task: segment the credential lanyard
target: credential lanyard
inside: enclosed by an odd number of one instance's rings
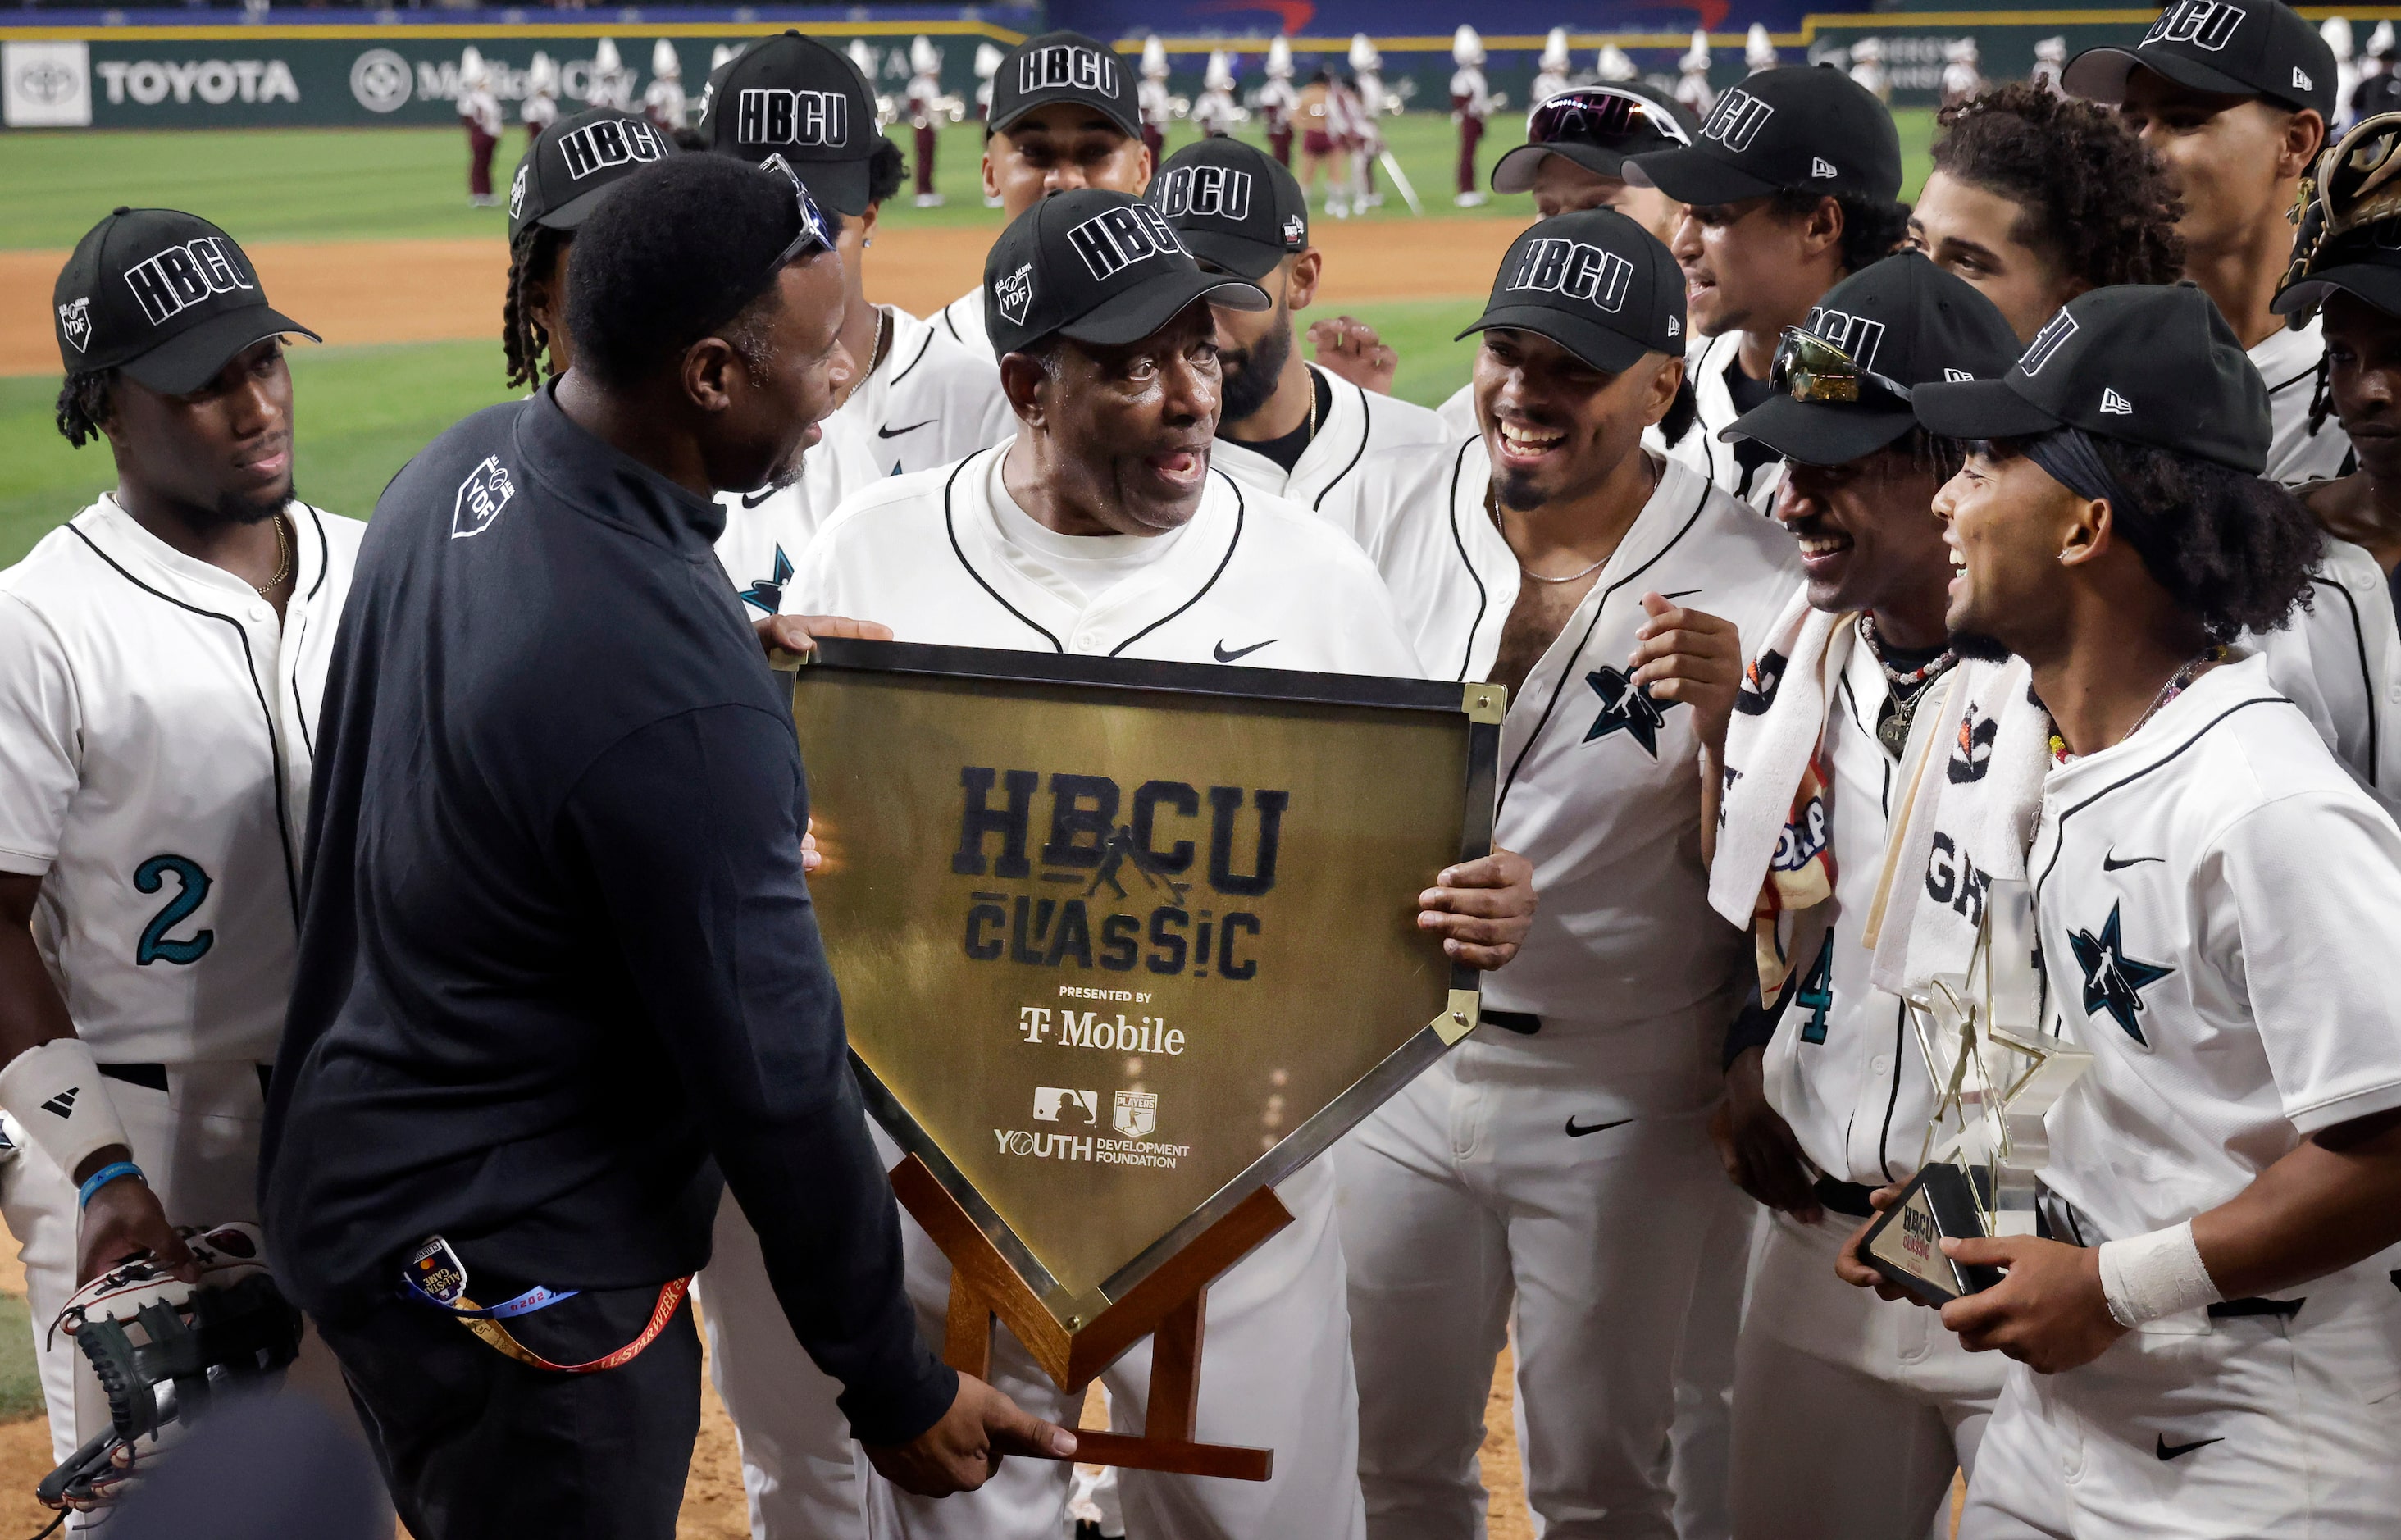
[[[495,1350],[514,1360],[547,1371],[572,1374],[604,1371],[628,1363],[655,1341],[674,1316],[692,1283],[690,1275],[665,1284],[644,1329],[634,1340],[607,1355],[579,1364],[556,1364],[518,1342],[501,1322],[531,1313],[579,1295],[580,1289],[556,1290],[539,1285],[499,1305],[480,1306],[465,1294],[469,1276],[463,1264],[444,1238],[434,1235],[420,1245],[403,1271],[402,1296],[448,1314]]]

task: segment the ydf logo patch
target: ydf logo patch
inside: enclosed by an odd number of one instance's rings
[[[454,504],[454,517],[451,534],[454,539],[472,537],[487,529],[514,495],[514,485],[508,471],[498,463],[496,456],[487,456],[460,485]]]
[[[1162,254],[1184,251],[1179,241],[1159,212],[1149,204],[1138,203],[1111,208],[1067,231],[1067,241],[1095,281],[1106,281],[1128,267]]]
[[[91,334],[89,313],[89,298],[85,296],[57,308],[62,337],[80,352],[87,351]]]
[[[128,269],[124,277],[152,324],[161,324],[182,310],[207,298],[212,295],[255,287],[239,266],[230,242],[214,237],[201,237],[181,246],[172,246]]]
[[[1029,309],[1032,294],[1032,265],[1027,264],[995,281],[993,290],[995,302],[1003,316],[1012,324],[1022,324]]]
[[[1510,292],[1530,291],[1555,292],[1566,297],[1588,302],[1602,310],[1613,314],[1623,308],[1633,268],[1626,257],[1589,244],[1559,237],[1537,238],[1527,244],[1505,286]]]

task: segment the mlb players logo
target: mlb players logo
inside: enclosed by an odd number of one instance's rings
[[[1729,91],[1720,99],[1701,129],[1700,137],[1718,141],[1736,153],[1746,151],[1777,109],[1746,91],[1737,89]]]
[[[2178,0],[2160,16],[2142,41],[2143,46],[2160,42],[2180,43],[2209,51],[2222,50],[2249,14],[2243,8],[2218,0]]]
[[[2027,378],[2037,374],[2056,353],[2078,331],[2078,324],[2073,316],[2063,309],[2043,326],[2019,361],[2018,367]]]
[[[1083,1124],[1097,1125],[1097,1093],[1093,1091],[1043,1086],[1036,1089],[1032,1121],[1050,1122],[1073,1121],[1079,1114]]]
[[[1283,239],[1287,250],[1296,252],[1303,249],[1306,240],[1306,223],[1300,215],[1295,215],[1287,218],[1283,227]]]
[[[837,92],[747,87],[738,93],[736,104],[736,140],[745,144],[774,144],[815,148],[839,148],[848,144],[848,101]]]
[[[1112,97],[1118,93],[1118,63],[1114,56],[1074,45],[1054,45],[1022,55],[1019,62],[1019,90],[1021,94],[1048,89],[1069,89]]]
[[[1132,266],[1169,253],[1182,252],[1181,243],[1158,209],[1145,202],[1113,207],[1068,230],[1066,240],[1095,281],[1106,282]]]
[[[1886,329],[1884,323],[1819,307],[1812,309],[1808,329],[1841,351],[1862,369],[1873,370]]]
[[[1634,267],[1626,257],[1587,243],[1560,237],[1544,237],[1528,241],[1507,283],[1509,291],[1546,291],[1586,302],[1606,312],[1615,313],[1623,308]]]
[[[530,170],[530,158],[525,162],[520,164],[513,179],[508,208],[510,217],[513,221],[521,217]]]
[[[647,121],[602,119],[561,136],[558,144],[563,162],[571,178],[579,181],[601,170],[659,159],[667,152],[656,129]],[[512,194],[512,214],[515,213],[516,192]],[[521,166],[518,179],[522,185],[525,170]]]
[[[1022,324],[1030,307],[1033,284],[1031,264],[1026,264],[997,280],[994,285],[995,300],[1003,316],[1012,324]]]
[[[1254,178],[1248,172],[1214,165],[1174,167],[1159,179],[1158,208],[1168,217],[1192,216],[1219,218],[1238,223],[1248,216],[1252,201]]]
[[[229,241],[206,236],[179,246],[171,246],[128,269],[123,277],[153,325],[162,324],[182,310],[216,294],[255,287],[240,267],[238,253]]]
[[[1156,1131],[1159,1098],[1156,1093],[1122,1090],[1115,1092],[1112,1127],[1124,1137],[1134,1139],[1146,1138]]]
[[[81,352],[88,351],[91,332],[89,311],[90,298],[84,296],[57,307],[61,337]]]
[[[487,456],[460,485],[455,501],[452,539],[475,536],[487,529],[514,495],[514,485],[508,470],[499,464],[496,456]]]

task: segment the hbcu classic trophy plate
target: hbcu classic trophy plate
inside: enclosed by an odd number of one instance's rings
[[[1940,1240],[2036,1232],[2037,1175],[2048,1160],[2046,1114],[2091,1065],[2090,1052],[2042,1029],[2042,983],[2036,959],[2031,904],[2024,881],[1994,881],[1987,893],[1982,926],[1967,975],[1937,976],[1925,996],[1905,1001],[1937,1098],[1915,1176],[1860,1238],[1860,1258],[1918,1299],[1935,1306],[1990,1286],[2002,1276],[1996,1267],[1957,1263],[1941,1253]]]
[[[1417,896],[1443,867],[1489,852],[1502,687],[828,639],[795,671],[793,708],[824,864],[810,885],[868,1108],[905,1154],[891,1176],[899,1200],[954,1263],[945,1359],[985,1375],[997,1317],[1063,1389],[1076,1392],[1146,1334],[1154,1342],[1144,1436],[1080,1433],[1077,1461],[1255,1479],[1269,1477],[1272,1452],[1192,1441],[1206,1286],[1291,1218],[1270,1189],[1328,1147],[1476,1025],[1475,978],[1416,926]]]

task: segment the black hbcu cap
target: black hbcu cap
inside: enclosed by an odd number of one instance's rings
[[[2064,68],[2061,86],[2071,95],[2106,104],[2121,103],[2130,73],[2138,65],[2193,90],[2218,94],[2270,97],[2297,108],[2312,108],[2330,121],[2337,108],[2337,65],[2330,48],[2308,21],[2278,0],[2173,0],[2134,48],[2102,47],[2080,51]]]
[[[509,199],[510,233],[513,241],[529,225],[570,231],[580,227],[606,190],[632,171],[677,151],[673,140],[644,117],[607,107],[592,107],[558,120],[535,140],[514,174]]]
[[[1146,190],[1146,199],[1161,212],[1187,249],[1197,258],[1253,281],[1266,277],[1285,256],[1304,251],[1308,244],[1308,206],[1305,193],[1293,174],[1259,147],[1227,137],[1210,137],[1184,148],[1167,159]]]
[[[1156,208],[1124,193],[1086,187],[1046,198],[1009,223],[988,254],[984,271],[986,324],[997,357],[1022,351],[1053,335],[1104,346],[1132,343],[1156,333],[1196,299],[1242,310],[1265,310],[1272,302],[1255,283],[1203,272]]]
[[[1061,102],[1084,104],[1104,115],[1129,137],[1140,137],[1142,127],[1132,73],[1110,47],[1075,31],[1056,31],[1029,38],[1006,55],[995,76],[987,125],[992,131],[1005,131],[1028,112]]]
[[[55,323],[62,362],[69,376],[115,366],[153,390],[168,394],[186,394],[206,385],[231,358],[263,339],[286,333],[323,339],[268,306],[253,266],[234,241],[213,224],[185,212],[119,207],[81,238],[54,285]]]
[[[1623,179],[1626,161],[1634,156],[1690,144],[1699,126],[1688,109],[1648,82],[1631,81],[1571,89],[1539,103],[1529,116],[1529,142],[1503,154],[1489,173],[1492,190],[1507,194],[1530,191],[1542,158],[1555,154],[1599,175]],[[1663,128],[1662,119],[1681,131],[1681,138]],[[1631,103],[1639,99],[1649,110],[1633,110]]]
[[[1651,351],[1681,355],[1684,349],[1684,282],[1673,255],[1652,234],[1614,210],[1597,209],[1565,213],[1537,223],[1518,237],[1506,253],[1484,313],[1458,337],[1496,329],[1522,330],[1545,337],[1594,368],[1621,373]]]
[[[1853,194],[1887,201],[1897,199],[1903,177],[1897,128],[1883,103],[1842,71],[1829,66],[1790,66],[1755,73],[1719,98],[1691,145],[1640,155],[1626,161],[1626,181],[1656,187],[1681,202],[1716,206],[1788,189]]]
[[[1930,383],[2000,377],[2020,353],[2020,343],[2003,315],[1981,291],[1914,251],[1879,260],[1831,289],[1812,310],[1805,329],[1833,345],[1865,370],[1911,390]],[[1877,451],[1909,433],[1917,423],[1908,402],[1870,389],[1858,403],[1804,402],[1779,392],[1722,430],[1721,439],[1753,438],[1787,459],[1807,465],[1835,466]]]
[[[781,154],[818,200],[846,215],[861,215],[870,204],[870,160],[881,138],[874,100],[857,66],[840,51],[789,30],[754,44],[713,72],[707,84],[699,131],[713,150],[756,161]]]
[[[2264,472],[2271,438],[2270,405],[2263,382],[2215,303],[2195,286],[2121,285],[2090,291],[2071,300],[2040,330],[2017,363],[2000,378],[1928,385],[1913,392],[1914,415],[1931,433],[1969,440],[2029,437],[2069,425],[2093,434],[2204,459],[2256,475]]]

